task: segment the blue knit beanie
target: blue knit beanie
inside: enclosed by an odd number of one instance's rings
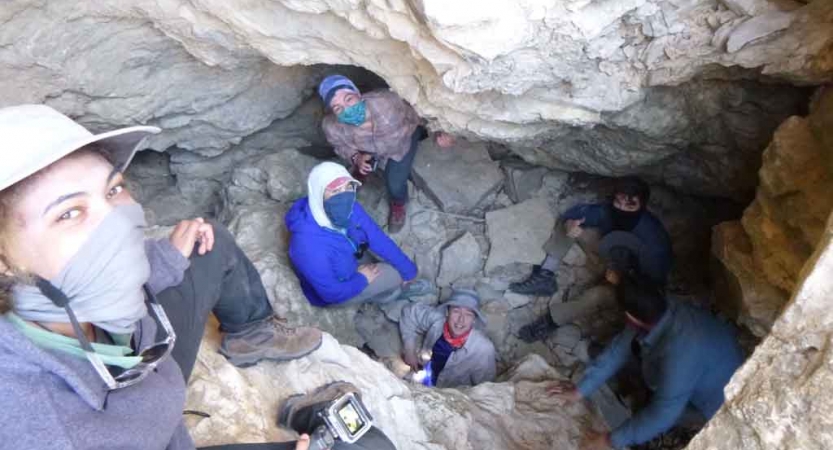
[[[323,79],[318,88],[318,92],[326,108],[330,108],[330,102],[337,91],[341,89],[347,89],[357,93],[361,93],[360,92],[353,82],[345,76],[336,74],[327,77]]]

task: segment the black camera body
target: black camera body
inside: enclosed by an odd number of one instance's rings
[[[357,394],[353,392],[349,392],[336,399],[317,414],[322,424],[316,427],[311,436],[310,450],[330,450],[337,440],[349,443],[353,443],[360,439],[372,427],[373,418]]]

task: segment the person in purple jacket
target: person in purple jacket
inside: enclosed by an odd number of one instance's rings
[[[9,426],[0,428],[0,448],[63,449],[93,448],[194,450],[194,445],[183,422],[187,379],[194,365],[209,313],[214,313],[224,334],[220,352],[234,364],[245,367],[263,360],[290,360],[306,355],[321,346],[321,331],[311,328],[290,329],[275,318],[258,273],[225,228],[199,218],[180,222],[168,239],[144,241],[144,213],[126,189],[122,173],[145,137],[161,130],[140,125],[96,135],[46,105],[23,105],[0,109],[0,279],[0,407]],[[271,444],[270,449],[306,449],[310,441],[304,437],[296,443]]]
[[[308,196],[297,200],[284,217],[290,234],[289,255],[305,295],[312,305],[322,307],[363,303],[383,303],[429,293],[434,288],[429,281],[417,278],[418,270],[416,265],[374,221],[356,200],[356,189],[360,185],[343,166],[332,162],[324,162],[313,168],[308,179]]]

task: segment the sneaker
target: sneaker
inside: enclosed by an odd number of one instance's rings
[[[549,314],[546,314],[519,329],[518,336],[520,339],[528,343],[532,343],[546,338],[550,334],[558,328],[558,327],[553,321]]]
[[[547,296],[551,296],[558,291],[557,281],[555,275],[552,271],[543,268],[539,265],[535,265],[532,272],[528,278],[520,282],[511,283],[509,287],[509,291],[524,295]]]
[[[408,299],[410,298],[434,293],[434,285],[429,280],[418,278],[407,284],[402,286],[398,299]]]
[[[292,429],[297,432],[311,434],[317,425],[318,419],[317,412],[334,400],[347,393],[359,393],[357,387],[346,381],[336,381],[322,386],[307,394],[297,394],[289,397],[280,407],[278,417],[278,425],[283,427]]]
[[[274,317],[262,321],[242,331],[234,333],[227,333],[223,338],[219,351],[224,356],[234,365],[240,367],[247,367],[255,364],[262,360],[285,361],[296,359],[304,356],[318,349],[322,342],[322,331],[309,327],[292,328],[287,326],[283,320]]]
[[[388,233],[393,234],[398,233],[404,227],[407,215],[406,208],[406,204],[391,201],[390,204],[390,209],[388,221]]]

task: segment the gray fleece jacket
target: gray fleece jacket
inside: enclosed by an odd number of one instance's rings
[[[437,387],[456,387],[471,386],[485,382],[493,381],[496,376],[495,349],[489,338],[480,329],[474,328],[463,346],[452,353],[442,371],[437,378]],[[421,303],[412,303],[403,309],[400,319],[400,332],[405,350],[431,350],[438,339],[442,336],[447,314],[444,306],[431,306]]]
[[[175,450],[195,448],[182,419],[185,396],[185,384],[178,365],[171,358],[164,362],[151,374],[137,385],[109,392],[88,361],[57,351],[41,349],[27,338],[6,317],[0,317],[0,402],[4,425],[0,429],[0,449],[166,449]],[[189,262],[166,241],[146,241],[146,248],[152,269],[149,284],[156,293],[180,282]],[[134,336],[141,349],[155,343],[156,323],[151,317],[147,316],[140,321]]]

